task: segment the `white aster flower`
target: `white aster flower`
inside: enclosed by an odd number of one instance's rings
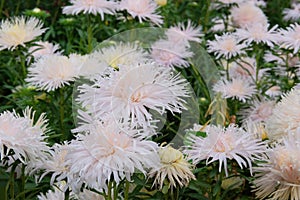
[[[148,20],[152,22],[157,25],[161,25],[163,23],[162,16],[157,14],[155,10],[159,7],[158,6],[154,0],[122,0],[119,6],[121,10],[126,10],[133,18],[137,17],[138,18],[140,23],[141,23]]]
[[[281,48],[293,50],[293,54],[294,54],[298,53],[300,46],[300,28],[299,24],[295,23],[296,24],[291,24],[286,30],[282,29],[280,31],[281,37],[282,38],[278,39],[279,44],[281,44]]]
[[[232,34],[226,33],[221,36],[215,35],[215,40],[211,41],[210,39],[207,43],[208,47],[208,52],[210,52],[214,53],[215,56],[216,54],[216,59],[218,59],[221,57],[225,57],[223,58],[229,59],[236,56],[240,55],[245,54],[245,53],[244,49],[248,46],[245,44],[240,42],[236,36]]]
[[[76,15],[82,12],[85,14],[91,14],[95,15],[100,14],[102,20],[104,20],[104,14],[114,14],[116,9],[117,9],[117,3],[113,1],[101,0],[71,0],[70,2],[72,5],[67,6],[63,7],[63,13],[66,14]]]
[[[43,179],[46,174],[52,173],[50,183],[52,186],[55,181],[61,181],[67,177],[69,172],[69,168],[65,161],[65,158],[68,152],[68,148],[67,144],[62,145],[58,144],[54,144],[48,152],[47,157],[43,158],[45,159],[40,159],[35,165],[35,170],[40,170],[44,171],[39,180]]]
[[[251,2],[247,1],[247,2],[239,4],[237,7],[233,7],[231,10],[232,22],[233,20],[234,25],[241,28],[246,28],[244,27],[254,25],[261,24],[266,25],[267,23],[267,18],[261,9]]]
[[[228,176],[227,159],[231,160],[235,160],[241,168],[248,167],[252,174],[252,162],[260,158],[265,150],[265,144],[259,139],[255,139],[252,134],[246,132],[242,129],[235,126],[231,124],[226,128],[222,128],[211,125],[206,128],[207,137],[191,135],[189,140],[192,142],[191,146],[187,146],[185,152],[189,157],[187,158],[192,159],[194,165],[205,159],[207,165],[215,161],[219,161],[219,172],[221,172],[223,164],[226,176]]]
[[[192,23],[189,19],[186,26],[185,27],[184,23],[179,23],[178,25],[170,27],[171,28],[167,29],[165,34],[166,34],[168,41],[176,43],[180,43],[185,42],[192,41],[196,42],[201,43],[201,39],[199,38],[203,37],[203,34],[201,32],[202,28],[200,27],[193,27]]]
[[[44,114],[40,115],[35,123],[34,120],[35,113],[31,108],[26,108],[23,112],[23,118],[14,111],[10,112],[6,111],[0,114],[0,146],[1,150],[0,157],[1,161],[5,157],[10,155],[10,151],[13,150],[15,158],[19,159],[22,163],[27,164],[28,161],[33,161],[39,158],[44,157],[44,153],[48,151],[49,148],[44,140],[46,137],[45,135],[48,131],[47,125],[47,121]]]
[[[196,179],[194,175],[191,170],[192,169],[192,165],[186,160],[183,154],[179,151],[168,145],[169,146],[163,147],[161,146],[158,151],[158,152],[160,159],[160,165],[154,168],[149,172],[149,176],[151,177],[155,177],[153,185],[158,185],[160,190],[163,188],[165,180],[167,179],[169,183],[167,188],[175,188],[178,186],[182,187],[184,186],[188,186],[189,183],[191,179],[195,180]]]
[[[128,69],[125,67],[121,67],[119,71],[111,71],[110,76],[98,77],[101,79],[91,86],[85,84],[79,88],[80,92],[79,96],[77,100],[94,116],[102,117],[106,114],[110,114],[117,119],[123,119],[132,123],[140,125],[145,127],[150,125],[153,116],[150,111],[152,109],[162,114],[167,110],[174,112],[181,112],[181,109],[184,109],[184,102],[183,98],[187,97],[188,93],[186,89],[186,81],[180,77],[180,74],[174,75],[171,69],[160,66],[154,63],[144,63]]]
[[[159,163],[159,159],[157,153],[157,144],[151,141],[145,140],[139,136],[139,130],[135,129],[127,129],[120,124],[113,121],[106,122],[91,130],[87,133],[85,135],[81,134],[78,135],[76,140],[71,141],[68,154],[66,156],[66,161],[70,168],[70,173],[79,175],[79,179],[85,183],[90,187],[100,189],[106,189],[107,181],[113,180],[117,183],[124,179],[130,180],[133,173],[138,172],[145,174],[147,169],[157,166]]]
[[[15,17],[1,22],[0,29],[0,50],[6,49],[13,50],[18,46],[20,45],[25,47],[25,43],[29,42],[35,39],[42,34],[47,30],[42,28],[43,25],[41,21],[37,19],[32,17],[30,18],[26,18],[22,16],[20,17]]]
[[[53,188],[47,191],[46,194],[40,194],[37,196],[38,200],[64,200],[65,198],[65,193],[63,189],[65,186],[66,185],[64,181],[57,183],[53,186]],[[72,199],[74,199],[75,195],[71,190],[69,198]]]
[[[193,55],[193,53],[189,51],[188,47],[185,42],[179,44],[171,41],[165,40],[159,40],[152,44],[151,49],[151,56],[154,61],[161,65],[172,68],[177,67],[181,68],[189,66],[189,62],[185,59],[191,58]]]
[[[283,11],[283,19],[287,21],[291,20],[292,21],[298,21],[300,18],[300,3],[293,3],[291,6],[291,8],[285,8]]]
[[[90,54],[91,59],[97,60],[100,64],[104,62],[106,66],[109,66],[114,68],[117,69],[121,66],[126,66],[135,65],[141,62],[145,62],[149,59],[147,54],[140,48],[136,45],[131,43],[118,43],[112,45],[108,47],[102,48]]]
[[[277,104],[273,110],[273,114],[270,116],[266,122],[266,126],[269,138],[272,140],[279,140],[284,136],[288,134],[295,134],[297,130],[300,126],[300,91],[299,89],[295,89],[290,92],[282,96],[282,100],[278,103]]]
[[[300,150],[299,135],[294,137],[290,136],[284,139],[282,144],[277,144],[274,148],[267,150],[267,158],[258,163],[258,167],[254,167],[253,169],[255,173],[255,179],[253,182],[254,190],[257,198],[262,199],[266,199],[275,200],[282,199],[298,200],[300,195],[300,153],[299,155]]]
[[[277,25],[273,26],[270,30],[268,30],[269,24],[265,25],[265,24],[258,23],[260,24],[253,24],[244,28],[237,29],[235,33],[239,39],[243,41],[248,45],[255,43],[257,44],[262,43],[266,44],[270,47],[273,47],[277,40],[278,36],[276,31],[275,31],[278,26]]]
[[[60,48],[59,44],[55,44],[55,45],[46,41],[47,42],[39,41],[34,43],[34,46],[30,47],[28,50],[29,53],[35,58],[39,58],[46,55],[51,55],[56,54],[60,55],[62,53],[58,51]]]
[[[69,85],[77,76],[78,78],[80,69],[83,64],[84,60],[80,55],[75,54],[71,54],[69,57],[61,55],[57,55],[53,54],[53,55],[44,56],[39,59],[28,68],[28,74],[25,80],[31,85],[43,90],[49,91],[53,91],[65,85]]]
[[[231,98],[236,99],[243,102],[246,102],[246,100],[251,98],[256,92],[256,88],[254,84],[248,79],[247,79],[240,77],[238,78],[232,78],[232,80],[229,80],[221,79],[213,86],[213,90],[216,92],[220,92],[221,93],[223,98]]]

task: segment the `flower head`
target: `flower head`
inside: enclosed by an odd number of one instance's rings
[[[216,56],[217,59],[221,57],[226,57],[224,58],[229,59],[238,55],[244,54],[245,52],[243,49],[247,47],[244,43],[239,43],[239,41],[237,37],[235,35],[226,33],[221,36],[215,35],[215,39],[216,38],[214,41],[209,40],[207,44],[208,44],[208,52],[213,52]]]
[[[47,42],[39,41],[34,43],[34,46],[30,47],[28,51],[34,58],[39,58],[46,55],[60,54],[60,52],[58,52],[59,48],[60,48],[58,44],[54,44]]]
[[[136,45],[135,44],[125,43],[118,43],[95,51],[89,55],[93,59],[98,60],[99,63],[104,62],[106,66],[109,66],[113,68],[117,69],[122,66],[135,65],[141,62],[144,62],[148,60],[147,56],[148,56],[145,52]]]
[[[266,122],[266,125],[269,138],[273,140],[279,140],[284,136],[288,134],[295,134],[297,130],[300,125],[300,91],[299,89],[295,89],[290,92],[286,94],[283,96],[281,101],[275,105],[275,108],[273,109],[273,113],[268,119]]]
[[[236,33],[235,33],[240,40],[245,41],[246,44],[248,45],[252,43],[264,43],[271,47],[273,47],[277,40],[278,36],[275,30],[278,27],[276,26],[272,27],[269,31],[268,28],[269,25],[267,25],[263,24],[259,23],[260,24],[253,24],[249,26],[247,26],[243,29],[237,29]]]
[[[48,131],[47,125],[47,121],[44,114],[40,115],[37,121],[34,124],[34,117],[35,113],[31,108],[26,108],[23,113],[24,116],[22,117],[14,112],[16,111],[10,112],[7,111],[0,114],[0,139],[1,161],[5,156],[9,156],[11,150],[13,150],[15,158],[26,164],[28,160],[32,161],[38,159],[36,158],[44,157],[44,153],[48,151],[48,148],[44,140],[46,137],[45,135]]]
[[[300,47],[300,25],[296,23],[295,24],[291,24],[286,30],[282,29],[279,33],[280,33],[282,37],[279,39],[278,40],[281,45],[282,48],[287,49],[293,50],[293,54],[295,54],[299,51]]]
[[[157,25],[161,25],[163,23],[162,16],[156,14],[156,10],[158,7],[158,6],[155,1],[151,0],[122,0],[119,6],[121,10],[126,10],[133,18],[137,17],[138,18],[140,23],[142,23],[142,21],[146,21],[148,20],[152,22]]]
[[[192,41],[200,43],[201,41],[200,37],[204,36],[203,35],[201,32],[201,27],[193,27],[192,23],[189,19],[186,26],[185,27],[184,23],[180,23],[176,26],[173,26],[168,29],[165,34],[170,42],[178,43]]]
[[[246,102],[246,100],[251,98],[256,92],[256,88],[255,85],[252,84],[249,79],[247,79],[239,77],[240,78],[233,78],[233,79],[229,81],[224,79],[221,79],[214,85],[213,90],[217,92],[220,92],[224,98],[232,98],[240,100],[238,101]]]
[[[233,7],[231,10],[231,14],[233,23],[238,27],[244,28],[248,26],[260,24],[266,25],[267,23],[267,18],[261,9],[251,2],[240,3],[237,7]]]
[[[26,18],[22,16],[23,17],[17,17],[9,19],[6,20],[1,22],[0,29],[0,50],[6,49],[13,50],[18,46],[20,45],[25,47],[25,43],[29,42],[35,39],[42,34],[47,30],[42,28],[43,25],[41,21],[33,17],[29,18]]]
[[[209,164],[216,161],[219,161],[219,171],[220,173],[223,165],[227,177],[228,176],[227,159],[231,160],[235,160],[241,168],[245,167],[249,167],[252,173],[252,161],[259,159],[265,150],[265,144],[258,139],[255,139],[251,134],[244,131],[244,130],[233,125],[230,125],[226,128],[222,128],[211,125],[211,126],[206,127],[206,132],[207,136],[205,137],[190,135],[191,146],[187,146],[185,152],[193,162],[193,164],[196,164],[203,160],[206,160],[206,163]]]
[[[291,8],[285,8],[283,11],[283,19],[287,21],[291,20],[292,21],[298,21],[300,18],[300,3],[293,3],[291,6]]]
[[[299,135],[285,137],[282,144],[277,144],[274,148],[270,149],[266,152],[267,156],[263,161],[258,163],[258,167],[254,167],[255,176],[255,180],[253,182],[255,189],[256,197],[262,199],[268,198],[269,199],[288,199],[295,200],[299,199],[300,191],[300,170],[299,172],[300,164],[300,156],[299,152],[300,150]]]
[[[135,129],[127,129],[121,124],[114,121],[108,121],[90,130],[89,133],[78,135],[76,140],[71,141],[69,147],[69,151],[66,156],[66,161],[69,165],[71,174],[79,174],[79,178],[91,188],[106,189],[106,182],[112,179],[118,183],[124,179],[130,180],[133,173],[138,172],[145,174],[147,169],[155,166],[159,163],[159,159],[157,155],[157,144],[151,141],[145,140],[139,136],[139,131]]]
[[[191,170],[192,165],[185,159],[183,154],[178,150],[177,150],[170,146],[165,146],[167,147],[160,147],[158,151],[158,152],[160,159],[160,165],[154,168],[149,172],[149,176],[151,177],[155,177],[154,183],[152,184],[156,184],[159,185],[159,188],[162,189],[165,180],[166,178],[169,182],[168,188],[172,187],[171,188],[175,187],[179,185],[181,187],[186,186],[188,185],[190,180],[195,178],[195,177]]]
[[[186,43],[175,43],[171,41],[165,40],[157,40],[151,47],[151,57],[159,64],[164,66],[173,68],[174,67],[180,67],[180,68],[189,66],[189,62],[185,59],[192,57],[193,53],[189,51],[188,46],[187,48]]]
[[[181,112],[181,109],[184,109],[184,102],[183,98],[187,96],[186,83],[184,79],[180,78],[179,74],[174,75],[171,69],[160,66],[155,63],[143,63],[133,66],[122,66],[119,71],[111,71],[108,76],[99,76],[99,79],[91,86],[85,84],[79,88],[80,92],[77,101],[85,107],[89,113],[100,118],[108,114],[118,119],[123,119],[132,123],[145,127],[150,125],[150,122],[154,119],[150,111],[152,109],[162,114],[167,110],[174,112]]]
[[[28,68],[28,76],[26,80],[30,85],[35,86],[42,90],[51,91],[55,90],[65,85],[69,85],[71,81],[74,81],[76,77],[78,77],[80,69],[84,61],[81,56],[76,54],[72,54],[68,57],[60,55],[52,55],[44,56],[36,61],[33,65]]]
[[[95,15],[100,14],[102,20],[104,20],[104,14],[114,14],[116,9],[117,9],[117,3],[113,1],[101,0],[72,0],[70,1],[72,5],[68,6],[65,6],[63,9],[63,13],[66,14],[76,15],[80,13],[81,12]]]

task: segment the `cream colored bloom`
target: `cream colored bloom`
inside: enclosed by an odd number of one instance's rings
[[[273,140],[279,140],[284,136],[288,134],[295,134],[297,130],[300,126],[300,91],[299,89],[295,89],[290,92],[286,94],[282,97],[282,100],[278,103],[277,104],[273,110],[273,115],[270,116],[266,122],[266,126],[269,138]]]
[[[100,14],[102,20],[104,20],[104,14],[114,14],[116,9],[117,9],[117,3],[113,1],[101,0],[72,0],[69,2],[73,5],[70,5],[63,7],[63,13],[66,14],[77,15],[82,12],[85,14],[91,14],[95,15]]]
[[[71,54],[68,58],[67,56],[57,55],[53,54],[53,55],[44,56],[36,61],[33,65],[28,68],[28,76],[26,80],[29,84],[43,90],[49,91],[53,91],[65,85],[69,85],[75,78],[79,76],[80,69],[83,64],[85,60],[82,56],[75,54]]]
[[[58,44],[53,44],[46,41],[39,41],[34,43],[34,46],[30,47],[28,51],[34,58],[40,58],[40,57],[45,55],[60,54],[58,51],[60,47]]]
[[[47,121],[44,114],[40,115],[40,116],[34,124],[34,120],[35,112],[31,108],[26,108],[23,113],[23,118],[14,111],[10,112],[7,111],[0,114],[0,151],[1,149],[0,158],[1,161],[5,156],[11,155],[11,150],[13,150],[15,158],[26,164],[28,160],[35,160],[38,158],[44,157],[44,152],[47,152],[49,149],[46,144],[47,143],[43,140],[47,137],[45,135],[48,131],[47,125]]]
[[[206,130],[207,136],[205,137],[190,135],[190,139],[191,145],[187,146],[185,152],[193,162],[193,164],[198,164],[200,161],[205,160],[207,165],[218,160],[219,164],[219,173],[224,165],[225,175],[228,176],[228,169],[227,160],[235,160],[238,164],[240,168],[249,167],[251,173],[252,171],[252,162],[255,160],[259,160],[261,156],[265,151],[265,144],[259,139],[255,139],[252,134],[246,132],[242,129],[235,126],[231,124],[226,128],[217,127],[212,125],[207,127]]]
[[[120,3],[119,8],[120,6],[120,10],[126,10],[133,18],[137,17],[140,23],[141,23],[148,20],[152,22],[157,25],[161,25],[163,23],[162,16],[156,13],[157,12],[156,10],[158,7],[157,3],[155,1],[151,0],[122,0]]]
[[[18,46],[20,45],[25,47],[25,43],[29,42],[35,39],[46,31],[47,30],[42,28],[43,25],[41,21],[37,19],[32,17],[30,18],[26,18],[22,16],[21,17],[17,17],[9,19],[6,20],[1,22],[0,29],[0,50],[6,49],[13,50]]]
[[[258,167],[254,167],[255,177],[254,183],[256,197],[259,199],[282,200],[298,200],[300,196],[300,153],[299,133],[294,136],[290,135],[284,139],[282,144],[277,144],[274,148],[267,150],[267,157],[263,161],[258,163]]]
[[[164,147],[160,147],[159,151],[158,152],[160,159],[160,161],[161,165],[152,169],[149,173],[150,178],[151,177],[155,177],[155,179],[153,185],[158,185],[161,190],[164,185],[165,178],[166,179],[167,179],[169,183],[168,188],[172,187],[171,188],[179,186],[181,187],[189,185],[188,184],[191,179],[195,180],[196,179],[194,175],[191,170],[192,166],[185,158],[183,154],[179,151],[168,145],[168,146]]]

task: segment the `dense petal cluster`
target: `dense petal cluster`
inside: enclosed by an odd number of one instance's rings
[[[71,0],[70,2],[72,5],[67,6],[63,7],[63,13],[66,14],[76,15],[82,12],[82,13],[87,14],[85,13],[96,15],[100,14],[102,20],[104,20],[104,14],[114,14],[116,9],[117,9],[117,3],[113,1],[101,0]]]
[[[42,34],[47,30],[42,28],[43,24],[40,20],[37,19],[32,17],[30,18],[26,18],[22,16],[23,17],[15,17],[1,22],[0,29],[0,50],[6,49],[13,50],[18,46],[20,45],[25,47],[25,43],[29,42],[35,39]]]
[[[285,137],[282,144],[279,144],[272,148],[267,151],[267,157],[262,161],[264,162],[259,162],[258,167],[254,167],[255,179],[253,183],[255,188],[254,190],[257,198],[262,199],[268,198],[273,200],[282,199],[288,199],[295,200],[299,199],[300,193],[300,160],[299,153],[300,149],[299,136],[299,132],[296,136],[291,136]]]
[[[258,139],[255,139],[251,134],[244,131],[244,130],[233,125],[230,125],[226,128],[222,128],[211,125],[211,126],[206,127],[205,131],[207,135],[206,137],[190,135],[190,139],[191,145],[186,147],[185,152],[193,162],[195,164],[196,164],[203,160],[206,160],[206,164],[209,164],[218,160],[219,164],[219,171],[220,173],[223,165],[227,177],[228,175],[228,165],[227,160],[235,160],[241,168],[245,167],[249,167],[251,173],[252,171],[252,162],[256,160],[260,159],[265,150],[265,144]]]
[[[12,151],[16,159],[18,159],[25,164],[30,160],[31,161],[41,158],[45,157],[43,153],[48,152],[49,148],[44,140],[48,131],[47,125],[47,121],[44,114],[40,115],[35,123],[34,120],[35,113],[31,108],[26,108],[23,113],[22,117],[14,112],[16,111],[11,112],[7,111],[0,114],[0,145],[1,151],[0,155],[2,160],[5,156],[10,156]]]

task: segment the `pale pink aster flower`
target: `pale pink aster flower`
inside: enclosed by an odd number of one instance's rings
[[[50,181],[51,186],[56,181],[61,181],[68,177],[69,169],[69,168],[65,161],[65,158],[68,152],[68,148],[67,144],[62,145],[58,144],[54,144],[48,152],[47,157],[44,159],[40,159],[35,165],[35,170],[33,171],[40,170],[44,171],[44,173],[40,176],[39,180],[43,179],[46,174],[52,173]]]
[[[153,0],[122,0],[119,6],[121,10],[126,10],[133,18],[137,17],[138,18],[140,23],[141,23],[148,20],[152,22],[157,25],[159,25],[163,24],[162,16],[157,14],[156,11],[156,10],[158,7],[157,3]]]
[[[5,157],[10,155],[10,150],[13,150],[15,158],[20,160],[22,163],[27,164],[28,161],[33,161],[41,157],[44,157],[44,152],[47,152],[49,149],[44,139],[46,138],[45,134],[49,131],[47,125],[47,121],[45,118],[45,114],[41,114],[38,119],[34,122],[35,113],[32,109],[27,107],[23,112],[23,118],[14,111],[12,112],[6,111],[0,114],[0,146],[1,150],[0,157],[1,161]]]
[[[265,121],[272,115],[276,102],[271,100],[267,100],[265,99],[261,100],[255,99],[256,100],[252,101],[249,108],[241,110],[241,115],[242,115],[244,120],[250,120],[254,122],[263,122]]]
[[[39,41],[34,43],[34,46],[30,47],[28,50],[29,53],[35,58],[40,58],[41,56],[48,55],[58,54],[59,55],[62,53],[58,51],[60,48],[59,44],[55,44],[55,45],[46,41],[47,42]]]
[[[166,179],[168,180],[168,185],[167,183],[168,188],[176,188],[178,185],[179,187],[188,186],[188,185],[191,179],[195,180],[196,179],[194,175],[191,170],[192,170],[192,166],[186,159],[182,153],[178,150],[168,145],[168,146],[165,147],[161,146],[158,151],[158,152],[160,159],[160,165],[152,169],[149,173],[149,177],[155,177],[153,184],[153,186],[155,185],[159,186],[160,191],[162,189],[165,183]]]
[[[221,172],[223,164],[226,176],[228,176],[227,159],[231,160],[235,160],[242,169],[245,167],[249,167],[251,174],[252,172],[252,162],[260,158],[266,149],[264,143],[259,139],[255,139],[252,134],[246,132],[242,129],[235,126],[231,124],[226,128],[217,127],[212,125],[208,127],[206,133],[208,133],[206,137],[191,135],[189,139],[192,143],[191,146],[187,146],[185,152],[188,156],[188,158],[192,160],[193,164],[198,164],[200,161],[205,160],[207,165],[215,161],[219,161],[219,172]]]
[[[300,46],[300,28],[299,24],[295,23],[296,24],[291,24],[286,30],[282,29],[280,31],[281,37],[278,41],[281,46],[279,47],[286,49],[293,50],[293,54],[294,54],[298,53]]]
[[[100,14],[102,20],[104,20],[104,14],[109,14],[113,15],[115,12],[117,8],[117,3],[113,1],[101,0],[72,0],[69,2],[73,5],[63,7],[63,13],[66,14],[76,15],[82,12],[85,14],[91,14],[95,15]]]
[[[146,140],[138,136],[140,134],[138,129],[126,129],[120,124],[114,121],[106,122],[90,130],[89,133],[77,135],[77,139],[70,142],[68,153],[65,158],[70,168],[70,173],[79,175],[79,179],[85,183],[88,187],[100,189],[106,189],[106,183],[112,179],[118,184],[121,180],[126,179],[130,181],[133,173],[138,172],[146,174],[146,170],[156,166],[159,164],[159,159],[157,153],[157,144],[154,142]]]
[[[270,199],[275,200],[282,199],[298,200],[300,195],[300,153],[299,155],[300,150],[299,135],[297,136],[292,136],[288,137],[283,140],[282,144],[278,144],[273,148],[266,151],[268,157],[258,163],[258,167],[254,167],[253,170],[255,174],[255,179],[253,183],[254,190],[257,198],[262,199]]]
[[[244,0],[244,2],[249,2],[250,4],[250,2],[254,4],[254,5],[260,7],[264,7],[262,8],[266,7],[266,2],[263,0]]]
[[[265,93],[267,95],[271,97],[276,97],[281,95],[282,94],[281,89],[280,87],[275,85],[275,86],[270,87]]]
[[[107,76],[102,77],[91,86],[87,85],[84,85],[79,88],[80,93],[77,100],[91,113],[95,116],[101,117],[108,113],[119,119],[122,118],[126,121],[128,120],[135,124],[144,126],[148,126],[153,117],[149,109],[152,109],[162,114],[167,110],[174,112],[181,112],[181,109],[184,109],[184,102],[183,98],[188,96],[188,93],[186,89],[186,81],[180,77],[180,74],[174,75],[172,69],[160,66],[155,63],[142,63],[128,68],[126,67],[121,67],[119,71],[112,71],[107,78]]]
[[[188,20],[187,24],[185,27],[184,23],[180,23],[176,26],[173,26],[166,30],[165,34],[166,34],[168,41],[176,43],[186,43],[190,41],[201,43],[201,39],[200,38],[204,36],[201,32],[202,28],[200,27],[193,27],[191,20]]]
[[[262,43],[266,44],[270,47],[273,47],[277,40],[278,34],[277,36],[276,27],[277,29],[278,25],[273,26],[270,30],[268,30],[269,24],[264,24],[258,23],[260,24],[254,24],[244,27],[246,28],[241,28],[237,29],[235,33],[239,39],[243,41],[248,45],[255,43],[257,44]]]
[[[17,17],[11,18],[1,22],[0,29],[0,50],[6,49],[10,50],[14,50],[17,46],[22,45],[20,46],[25,46],[25,43],[29,42],[35,39],[42,34],[47,30],[42,28],[43,24],[41,21],[33,17],[29,18],[26,18],[22,16],[21,17]]]
[[[300,3],[293,3],[291,6],[291,8],[285,8],[283,11],[283,19],[287,21],[291,20],[292,21],[298,21],[300,18]]]
[[[275,108],[273,110],[273,114],[268,118],[266,122],[266,126],[269,138],[272,140],[279,140],[284,136],[288,134],[296,133],[298,127],[300,127],[300,91],[299,89],[295,89],[290,92],[283,95],[281,100],[280,102],[276,104]]]
[[[239,100],[239,101],[246,102],[246,100],[251,98],[256,92],[256,88],[254,84],[248,79],[243,78],[239,77],[240,78],[232,78],[234,79],[227,81],[229,80],[222,79],[217,82],[213,87],[213,89],[215,92],[219,92],[221,93],[223,98],[231,98]]]
[[[84,59],[82,59],[82,56],[75,54],[71,54],[69,57],[61,55],[57,55],[53,54],[53,55],[44,56],[39,59],[28,68],[28,74],[25,80],[32,86],[38,87],[39,89],[48,91],[53,91],[65,85],[68,85],[78,77],[81,66],[83,65]]]
[[[188,46],[184,43],[179,43],[181,44],[176,43],[166,40],[159,40],[154,43],[153,43],[151,47],[151,51],[150,55],[154,61],[158,62],[157,63],[167,67],[171,67],[172,68],[177,67],[181,68],[189,66],[189,62],[185,59],[191,58],[193,55],[193,53],[189,51]]]
[[[208,52],[213,52],[215,56],[216,54],[216,59],[218,59],[221,57],[225,57],[223,58],[229,59],[236,56],[240,55],[245,54],[245,51],[242,49],[244,49],[248,46],[247,45],[243,43],[239,43],[239,42],[238,38],[234,35],[232,34],[226,33],[221,36],[215,35],[215,40],[213,41],[209,40],[207,43],[208,47]]]
[[[235,26],[243,28],[248,27],[246,26],[261,24],[266,25],[267,23],[267,18],[261,9],[250,2],[246,2],[246,3],[239,4],[237,7],[233,7],[231,10],[231,12],[232,20]]]

